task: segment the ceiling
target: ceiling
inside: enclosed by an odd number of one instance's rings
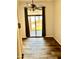
[[[34,0],[34,2],[49,2],[54,0]],[[25,2],[31,2],[33,0],[18,0],[16,1]]]

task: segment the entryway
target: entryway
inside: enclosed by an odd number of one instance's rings
[[[35,37],[42,36],[42,15],[29,15],[28,17],[29,23],[30,35],[30,37]]]
[[[26,8],[24,8],[25,12],[25,25],[26,33],[26,37],[44,37],[46,35],[45,24],[45,7],[41,7],[39,11],[39,9],[34,10],[34,11],[29,9],[29,8],[24,7]]]

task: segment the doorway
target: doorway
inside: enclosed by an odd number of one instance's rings
[[[30,37],[41,37],[42,35],[42,15],[28,15],[29,24],[30,32]]]
[[[25,11],[25,25],[26,33],[26,37],[44,37],[46,35],[45,26],[45,7],[41,7],[41,9],[39,11],[38,9],[34,11],[32,11],[29,9],[25,7],[24,9]]]

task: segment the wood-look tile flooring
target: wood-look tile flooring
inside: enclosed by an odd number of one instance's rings
[[[23,54],[24,52],[24,58],[22,59],[61,59],[61,48],[59,44],[52,38],[28,38],[23,41],[24,43],[24,49]]]

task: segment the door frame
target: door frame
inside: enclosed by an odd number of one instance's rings
[[[38,16],[43,16],[41,15],[28,15],[28,17],[31,16],[35,16],[35,18]],[[31,37],[43,37],[41,33],[41,36],[30,36]],[[36,26],[35,29],[35,35],[37,34],[36,30]],[[35,20],[35,27],[36,25],[36,18]],[[43,20],[43,19],[42,18],[42,20]]]
[[[42,36],[37,36],[38,37],[45,37],[46,35],[46,27],[45,16],[46,16],[45,11],[45,7],[42,7]],[[26,34],[26,37],[30,37],[30,32],[28,19],[28,10],[27,12],[28,8],[26,7],[24,7],[25,19],[25,28],[26,32],[25,30]],[[30,16],[31,16],[31,15],[30,14]],[[35,37],[36,37],[36,36],[35,36]]]

